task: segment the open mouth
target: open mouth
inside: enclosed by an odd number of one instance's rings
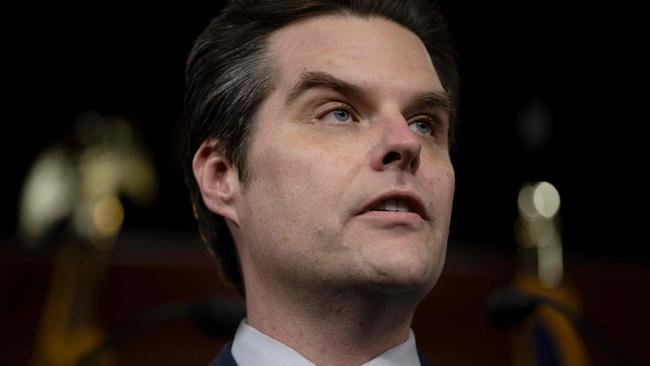
[[[409,206],[405,200],[401,199],[391,199],[380,202],[377,206],[370,209],[370,211],[380,211],[401,212],[414,212]]]
[[[426,211],[424,205],[418,197],[412,194],[403,194],[389,194],[383,195],[374,200],[365,207],[360,213],[372,211],[389,212],[393,212],[414,213],[419,215],[422,219],[427,220],[428,216]]]

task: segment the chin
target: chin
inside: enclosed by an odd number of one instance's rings
[[[444,260],[437,260],[433,257],[405,258],[398,255],[393,257],[383,258],[383,261],[370,263],[371,267],[370,278],[371,286],[377,291],[388,294],[395,294],[412,293],[419,294],[423,297],[431,290],[439,278]]]
[[[353,261],[345,260],[350,266],[349,278],[355,277],[360,285],[365,286],[374,291],[386,294],[396,294],[413,293],[423,297],[431,290],[437,281],[444,265],[446,252],[446,243],[429,235],[418,233],[411,235],[392,235],[385,233],[370,232],[363,235],[363,239],[348,241],[348,247],[355,248]]]

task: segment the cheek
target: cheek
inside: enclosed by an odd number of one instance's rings
[[[266,206],[263,211],[270,212],[272,220],[285,222],[277,225],[284,227],[291,226],[293,230],[319,224],[319,217],[324,213],[334,209],[339,196],[337,181],[341,178],[335,168],[338,164],[322,152],[304,149],[289,143],[284,146],[273,146],[259,151],[251,162],[251,176],[250,193],[255,197],[252,201],[250,209],[254,210],[262,205]]]
[[[433,205],[438,210],[442,212],[451,211],[455,189],[455,174],[451,162],[447,163],[442,163],[435,166],[432,174],[426,176],[423,180],[427,188],[432,193],[431,198],[434,200]]]
[[[314,250],[326,251],[330,248],[335,248],[340,234],[340,219],[338,213],[340,202],[343,199],[346,185],[340,180],[348,178],[335,168],[346,165],[320,151],[285,149],[281,151],[264,149],[251,166],[251,181],[246,194],[246,223],[249,227],[247,239],[256,258],[274,258],[273,263],[283,262],[300,263],[311,261]]]
[[[294,131],[275,138],[276,143],[272,143],[260,148],[256,155],[253,174],[257,175],[256,179],[268,181],[270,190],[294,196],[298,194],[301,201],[314,205],[326,203],[336,203],[342,193],[354,178],[355,172],[359,171],[358,160],[353,157],[361,155],[346,146],[354,145],[319,135],[303,131],[299,132]]]
[[[453,205],[453,201],[455,192],[455,172],[450,162],[449,165],[449,169],[447,170],[445,176],[444,174],[445,179],[444,179],[447,184],[447,192],[446,196],[448,197],[450,212],[451,210],[451,206]]]

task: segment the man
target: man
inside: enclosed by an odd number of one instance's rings
[[[231,2],[196,41],[187,64],[188,149],[186,159],[190,191],[203,238],[218,257],[224,277],[235,286],[246,303],[247,319],[241,323],[231,346],[227,346],[213,365],[420,365],[410,324],[416,307],[437,281],[444,263],[454,188],[454,172],[449,157],[458,79],[446,27],[437,9],[420,1],[244,0]]]

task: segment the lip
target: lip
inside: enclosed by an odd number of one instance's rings
[[[392,199],[397,199],[404,200],[407,204],[410,210],[409,214],[418,214],[423,220],[428,221],[429,217],[423,201],[417,194],[409,191],[390,191],[376,197],[372,200],[356,213],[356,215],[361,215],[368,212],[375,212],[382,213],[385,211],[371,211],[372,208],[384,201]]]

